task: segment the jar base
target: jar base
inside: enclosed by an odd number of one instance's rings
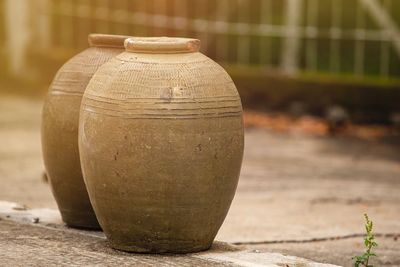
[[[78,229],[89,230],[98,231],[102,231],[101,227],[98,222],[97,219],[94,214],[81,213],[69,212],[64,211],[60,210],[62,218],[62,221],[69,227]]]
[[[160,245],[154,244],[124,244],[113,241],[107,240],[112,248],[121,251],[133,253],[150,254],[181,254],[194,253],[204,251],[210,249],[212,245],[212,242],[208,244],[208,243],[203,245],[201,244],[194,246],[189,246],[185,247],[179,244],[171,242],[170,244],[164,244]]]

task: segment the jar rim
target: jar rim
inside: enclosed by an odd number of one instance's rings
[[[119,35],[105,34],[96,33],[92,33],[88,35],[88,42],[90,47],[102,47],[115,48],[124,49],[124,41],[132,36]]]
[[[125,48],[127,52],[143,53],[164,54],[183,53],[187,53],[198,52],[200,48],[200,40],[191,38],[171,37],[132,37],[125,40]]]

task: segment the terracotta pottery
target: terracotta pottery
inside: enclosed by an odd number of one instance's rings
[[[244,138],[241,101],[233,81],[221,66],[199,52],[200,40],[162,37],[158,38],[132,38],[125,41],[126,51],[102,66],[93,77],[86,90],[82,102],[80,119],[79,140],[82,168],[89,195],[100,224],[112,246],[117,249],[134,252],[167,253],[183,253],[201,251],[210,247],[227,213],[236,190],[242,159]]]
[[[42,116],[42,144],[44,161],[52,190],[62,216],[63,221],[68,225],[73,227],[98,229],[100,228],[90,203],[83,179],[80,165],[78,147],[78,135],[79,113],[82,97],[87,84],[99,67],[116,55],[124,51],[124,40],[129,36],[123,36],[92,34],[88,38],[90,47],[72,58],[60,68],[50,86],[48,94],[44,104]]]

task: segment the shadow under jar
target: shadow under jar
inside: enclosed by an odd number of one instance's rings
[[[44,105],[42,115],[42,147],[45,166],[53,194],[59,208],[63,220],[68,226],[80,228],[100,229],[99,225],[89,199],[82,175],[78,147],[78,136],[79,114],[82,97],[88,83],[99,67],[115,56],[124,51],[124,42],[127,36],[96,34],[89,34],[88,39],[90,47],[73,57],[60,68],[50,86]]]
[[[89,195],[98,219],[112,247],[123,251],[154,253],[185,253],[205,250],[209,248],[225,218],[236,190],[242,161],[244,138],[241,101],[233,81],[221,66],[199,52],[200,41],[193,39],[160,37],[156,38],[132,38],[125,41],[126,51],[101,67],[90,82],[82,100],[79,134],[79,143],[82,168]]]

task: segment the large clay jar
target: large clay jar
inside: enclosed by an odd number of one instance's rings
[[[45,166],[52,190],[62,216],[63,221],[68,225],[73,227],[98,229],[100,228],[92,208],[84,183],[81,170],[78,148],[78,130],[80,105],[84,91],[89,81],[100,66],[118,54],[124,51],[124,41],[128,36],[92,34],[88,38],[90,47],[72,58],[59,69],[51,85],[43,107],[42,120],[42,146]]]
[[[89,195],[100,224],[112,246],[117,249],[134,252],[165,253],[163,252],[180,253],[201,251],[210,247],[227,213],[236,190],[242,159],[244,138],[241,101],[233,81],[221,66],[199,52],[199,39],[163,38],[133,38],[125,41],[126,51],[101,67],[90,82],[83,97],[80,118],[79,143],[82,168]]]

